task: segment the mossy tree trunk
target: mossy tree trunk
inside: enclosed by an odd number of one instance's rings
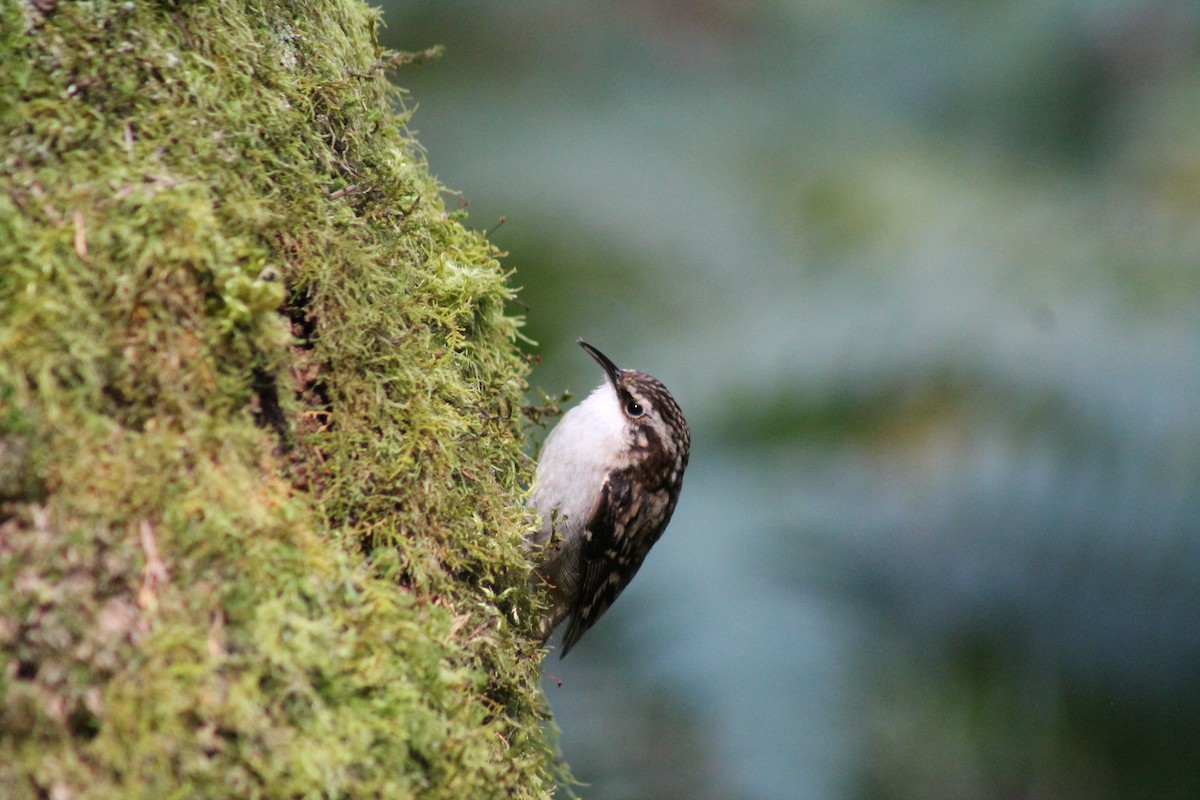
[[[505,276],[489,243],[448,213],[394,102],[374,33],[377,16],[357,0],[198,2],[0,0],[0,615],[0,783],[5,797],[543,797],[551,793],[536,645],[523,627],[534,617],[520,545],[523,528],[519,405],[525,374]]]

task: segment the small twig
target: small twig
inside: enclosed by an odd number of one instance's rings
[[[392,52],[371,66],[373,70],[392,70],[409,65],[420,66],[427,62],[440,59],[444,55],[445,49],[444,45],[437,44],[420,51],[415,52],[401,51]]]
[[[77,255],[84,262],[88,262],[88,251],[86,235],[86,221],[83,212],[79,209],[75,209],[72,214],[74,229],[74,248]]]
[[[221,610],[217,609],[212,612],[211,620],[207,640],[207,648],[210,655],[214,660],[226,654],[222,642],[222,634],[225,623],[225,616]]]
[[[401,215],[406,218],[413,212],[421,201],[422,197],[419,193],[409,207],[400,209]]]
[[[143,582],[138,594],[138,605],[144,609],[152,609],[157,603],[157,590],[159,586],[166,583],[169,579],[169,574],[165,563],[159,556],[155,531],[150,521],[144,519],[140,522],[139,529],[140,542],[145,556],[145,565],[143,571]]]
[[[349,70],[349,74],[362,78],[372,78],[382,73],[410,65],[420,66],[427,62],[439,59],[444,55],[445,49],[444,45],[437,44],[418,52],[398,51],[389,53],[386,57],[373,63],[367,72]]]
[[[335,200],[345,196],[357,193],[363,190],[356,184],[351,184],[347,186],[330,193],[329,198]]]

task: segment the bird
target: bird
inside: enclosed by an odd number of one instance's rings
[[[691,434],[680,407],[663,383],[642,371],[620,368],[595,347],[579,338],[576,342],[602,367],[606,380],[558,421],[541,448],[529,502],[541,520],[526,541],[534,560],[534,572],[546,586],[551,605],[539,624],[543,645],[560,623],[569,618],[559,657],[563,659],[584,633],[604,614],[630,582],[668,525],[676,506],[689,457]]]

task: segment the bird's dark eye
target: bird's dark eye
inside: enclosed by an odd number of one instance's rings
[[[631,399],[626,402],[625,410],[630,417],[639,417],[643,415],[644,411],[643,407],[633,399]]]

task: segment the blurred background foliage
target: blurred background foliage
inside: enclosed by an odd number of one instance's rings
[[[420,141],[475,226],[506,250],[541,362],[533,381],[548,392],[586,393],[602,376],[572,341],[582,334],[622,364],[649,370],[674,390],[694,428],[693,460],[674,522],[623,599],[565,661],[546,660],[546,685],[567,757],[591,798],[1200,798],[1200,19],[1200,5],[1187,1],[1098,0],[669,2],[384,2],[385,43],[408,50],[446,44],[442,61],[401,71]]]

